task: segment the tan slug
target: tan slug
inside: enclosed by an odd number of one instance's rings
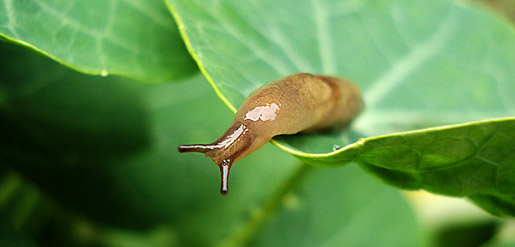
[[[327,129],[337,126],[344,126],[351,122],[363,109],[363,102],[358,88],[349,81],[338,78],[320,75],[316,76],[308,73],[299,73],[282,78],[265,85],[251,93],[244,101],[237,112],[234,121],[222,136],[210,144],[182,145],[178,147],[179,152],[200,152],[211,158],[220,168],[221,174],[221,193],[227,195],[229,171],[234,163],[262,147],[276,135],[301,133]]]

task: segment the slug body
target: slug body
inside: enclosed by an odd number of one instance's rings
[[[234,121],[224,134],[211,144],[183,145],[178,148],[179,152],[198,152],[203,153],[214,161],[220,168],[222,179],[221,193],[225,195],[228,191],[228,181],[229,171],[234,163],[262,147],[273,137],[277,135],[318,131],[348,124],[363,110],[363,103],[358,87],[346,80],[333,77],[300,73],[279,79],[260,88],[251,93],[244,101],[237,112]]]

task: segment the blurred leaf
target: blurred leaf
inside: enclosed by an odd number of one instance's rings
[[[215,139],[231,121],[232,114],[223,107],[210,89],[206,87],[202,77],[197,77],[187,83],[146,86],[115,77],[102,78],[82,75],[66,69],[46,59],[13,45],[2,44],[1,53],[13,59],[2,67],[0,80],[1,104],[0,150],[2,163],[15,168],[65,205],[79,210],[93,219],[107,224],[144,229],[157,223],[170,221],[176,224],[184,224],[198,220],[219,224],[222,218],[227,227],[208,231],[205,238],[192,237],[195,242],[214,241],[209,237],[218,237],[218,231],[227,232],[233,222],[246,214],[249,208],[264,199],[296,165],[296,160],[271,147],[265,147],[260,155],[252,155],[237,167],[255,164],[242,171],[235,167],[232,172],[230,197],[224,198],[218,194],[219,179],[218,168],[209,160],[197,155],[180,155],[175,148],[183,142]],[[187,226],[177,229],[181,231],[198,231]],[[209,214],[202,217],[196,215]]]
[[[46,199],[32,186],[26,183],[19,175],[12,171],[7,171],[0,179],[0,246],[35,246],[44,242],[46,246],[62,246],[63,243],[72,244],[67,235],[68,225],[61,224],[69,219],[64,217],[62,212],[52,208]],[[61,230],[56,235],[56,229]]]
[[[14,229],[15,228],[11,225],[7,224],[7,222],[1,220],[0,225],[0,246],[19,247],[27,247],[38,246],[30,237]]]
[[[93,224],[89,221],[70,212],[65,208],[55,204],[47,197],[13,171],[8,171],[0,181],[0,225],[0,246],[36,246],[34,242],[44,246],[169,246],[173,246],[173,237],[166,227],[160,227],[147,232],[131,231],[108,228]],[[12,226],[8,223],[13,222]]]
[[[73,1],[61,0],[41,0],[37,1],[0,1],[0,36],[33,49],[75,69],[87,73],[106,75],[115,74],[126,76],[147,82],[161,82],[173,80],[193,74],[197,69],[185,48],[172,17],[167,13],[164,3],[160,0],[145,1],[141,0],[120,1],[116,0]]]
[[[111,178],[100,172],[86,181],[80,180],[83,170],[93,172],[103,165],[110,164],[114,160],[133,155],[145,149],[150,143],[148,115],[143,98],[138,91],[142,85],[117,78],[104,78],[88,76],[74,72],[32,52],[12,44],[0,43],[0,56],[11,58],[2,62],[0,81],[0,155],[5,164],[12,166],[42,185],[46,189],[54,192],[57,197],[70,199],[66,202],[75,205],[88,213],[102,218],[103,202],[117,201],[122,196],[117,194],[107,185],[112,184]],[[92,183],[87,187],[94,195],[84,196],[83,187],[73,185],[82,182]],[[138,216],[131,208],[112,205],[122,213]],[[108,196],[95,198],[94,191],[103,191]],[[134,219],[127,217],[122,220],[129,222]]]
[[[18,145],[10,139],[2,139],[5,143],[0,157],[68,208],[78,211],[97,222],[121,227],[146,230],[158,224],[167,224],[166,233],[172,235],[170,241],[189,246],[211,246],[231,239],[241,226],[249,224],[255,211],[272,198],[277,188],[283,186],[298,166],[297,161],[289,155],[268,145],[240,162],[231,172],[231,193],[224,198],[218,194],[219,180],[218,168],[208,159],[200,155],[177,153],[176,148],[179,144],[200,141],[208,142],[217,138],[231,122],[233,115],[223,107],[201,76],[182,83],[153,85],[143,85],[113,77],[102,78],[82,75],[65,70],[63,76],[41,82],[52,86],[57,95],[73,94],[77,97],[34,97],[40,99],[32,112],[19,112],[20,116],[30,115],[34,112],[43,112],[45,116],[51,114],[41,110],[50,102],[59,101],[53,106],[68,108],[51,126],[59,126],[68,119],[81,118],[75,115],[83,111],[83,104],[70,104],[80,95],[100,91],[105,92],[106,85],[111,85],[107,93],[96,96],[94,101],[105,102],[112,100],[123,110],[135,111],[134,116],[114,119],[94,114],[111,107],[110,104],[92,103],[84,122],[94,122],[100,117],[106,123],[121,127],[117,121],[125,120],[125,124],[143,128],[147,144],[131,153],[119,153],[106,147],[102,155],[94,155],[94,147],[77,148],[74,152],[81,154],[90,152],[91,156],[74,159],[66,158],[70,151],[66,148],[80,145],[85,137],[92,135],[88,130],[88,125],[75,127],[73,137],[67,145],[33,146]],[[387,224],[405,226],[406,237],[416,243],[418,236],[411,237],[414,219],[414,213],[407,208],[404,200],[400,194],[390,189],[380,187],[363,173],[347,168],[345,172],[338,173],[337,179],[349,180],[358,187],[367,188],[389,195],[370,201],[358,193],[358,189],[349,196],[360,197],[350,201],[337,201],[343,208],[348,202],[354,213],[362,207],[375,208],[367,202],[399,206],[392,208],[387,207],[389,212],[400,216],[395,219],[388,219]],[[40,68],[50,74],[60,67],[52,63],[22,54],[31,52],[18,50],[20,54],[12,57],[20,59],[20,65],[25,58],[27,66],[32,64],[31,59],[41,61]],[[114,234],[106,237],[105,241],[112,245],[119,240],[119,244],[130,242],[133,237],[143,242],[142,234]],[[19,87],[28,87],[38,81],[39,77],[16,80]],[[98,135],[96,140],[100,143],[109,140],[119,143],[130,142],[133,138],[113,140],[110,136]],[[1,80],[7,100],[16,92],[15,87]],[[16,136],[27,130],[0,128],[2,135]],[[68,87],[71,80],[61,79],[81,77],[88,83],[80,83],[83,87]],[[357,224],[361,224],[360,233],[375,225],[378,221],[360,220]],[[0,75],[11,78],[19,78],[9,74],[17,72],[6,67],[1,67],[7,69]],[[53,136],[52,128],[38,130],[39,135]],[[16,106],[32,100],[32,96],[18,99]],[[20,118],[16,125],[27,125],[31,121]],[[350,188],[341,192],[340,198],[349,193]],[[30,143],[35,142],[29,138],[19,143]],[[117,100],[128,96],[133,101]],[[314,180],[325,180],[322,176],[315,176]],[[341,227],[347,221],[335,222]],[[310,177],[308,187],[315,182]],[[155,241],[161,241],[160,231]],[[28,75],[38,74],[36,69]],[[299,197],[299,202],[304,203],[304,198]],[[15,104],[2,104],[11,107]],[[276,209],[270,208],[270,214]],[[25,134],[30,137],[38,135]]]
[[[251,246],[375,246],[422,246],[422,240],[423,230],[414,219],[409,216],[413,209],[403,200],[399,200],[398,195],[395,191],[381,185],[368,177],[354,165],[342,168],[328,169],[316,169],[303,183],[299,188],[286,197],[282,208],[275,219],[265,226],[263,232],[253,241]],[[374,237],[369,237],[372,232]]]
[[[104,230],[101,234],[99,242],[106,246],[129,247],[139,247],[143,246],[162,247],[167,247],[178,246],[174,235],[172,231],[166,227],[159,227],[148,232],[134,231],[126,231],[115,229]]]
[[[20,47],[6,43],[0,43],[0,56],[11,58],[1,61],[2,71],[0,78],[0,125],[2,129],[0,133],[0,153],[5,156],[18,157],[22,159],[35,159],[44,157],[65,158],[72,164],[100,157],[109,158],[131,154],[143,149],[149,142],[148,129],[148,118],[142,97],[138,93],[139,85],[124,82],[118,78],[108,80],[75,73],[40,56],[36,56]],[[30,157],[16,151],[31,152]]]
[[[493,247],[514,247],[515,245],[515,221],[505,221],[504,223],[497,232],[497,233],[494,239],[490,240],[488,243],[484,244],[484,246]]]
[[[456,196],[473,195],[480,192],[502,197],[513,195],[513,168],[515,164],[512,143],[515,126],[511,118],[479,122],[364,139],[348,146],[362,137],[439,125],[511,115],[515,114],[515,101],[512,96],[515,91],[512,74],[515,61],[515,32],[508,24],[479,10],[447,1],[281,1],[255,0],[250,4],[239,1],[221,1],[206,3],[201,1],[167,0],[168,6],[179,24],[184,37],[202,71],[211,83],[222,100],[234,111],[250,92],[270,81],[297,72],[319,73],[344,76],[352,80],[362,89],[365,100],[366,110],[348,132],[313,135],[302,134],[275,138],[274,144],[312,165],[339,166],[354,160],[384,180],[403,188],[416,189],[423,188],[433,192]],[[510,210],[501,210],[505,215]]]
[[[433,244],[434,246],[445,247],[461,247],[478,246],[482,246],[490,240],[494,235],[498,227],[497,222],[493,221],[487,221],[485,222],[468,222],[464,224],[460,224],[448,225],[439,230]]]
[[[503,195],[483,193],[479,193],[479,194],[471,196],[470,199],[477,205],[495,215],[502,216],[515,216],[515,195]],[[512,178],[514,176],[511,174]]]

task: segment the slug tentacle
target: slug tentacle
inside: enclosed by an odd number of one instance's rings
[[[232,167],[232,163],[229,161],[224,161],[221,166],[220,164],[221,180],[221,187],[220,191],[222,195],[226,195],[228,192],[228,183],[230,168]]]
[[[210,150],[214,149],[215,146],[210,144],[209,145],[201,144],[195,144],[191,145],[181,145],[178,147],[178,151],[181,153],[188,152],[192,152],[205,153]]]
[[[212,143],[208,144],[182,145],[178,147],[178,152],[196,152],[203,153],[210,158],[219,166],[221,174],[221,193],[225,195],[228,191],[229,172],[233,164],[265,145],[273,136],[285,134],[294,134],[300,132],[316,132],[337,127],[347,126],[363,109],[363,101],[357,87],[349,81],[334,77],[300,73],[276,80],[252,92],[244,101],[236,113],[235,120],[222,136]]]
[[[206,157],[211,158],[216,165],[219,166],[221,174],[221,193],[224,195],[228,193],[228,184],[229,174],[232,164],[258,149],[268,142],[270,138],[265,140],[259,140],[263,138],[253,138],[252,134],[247,126],[239,121],[236,121],[230,126],[224,134],[211,144],[204,144],[182,145],[178,147],[178,152],[195,152],[204,153]]]

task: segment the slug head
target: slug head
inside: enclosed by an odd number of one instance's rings
[[[204,153],[206,157],[211,158],[215,164],[219,166],[221,174],[221,194],[225,196],[228,192],[228,182],[230,169],[235,162],[243,158],[254,151],[260,148],[267,143],[269,139],[255,138],[246,126],[240,122],[235,121],[223,135],[211,144],[180,145],[177,150],[182,153],[187,152],[193,152]]]
[[[204,153],[206,156],[211,157],[211,154],[221,152],[221,148],[218,148],[216,144],[196,144],[192,145],[182,145],[177,148],[180,153],[189,152],[193,152]],[[219,166],[221,174],[221,186],[220,193],[225,196],[228,192],[228,182],[230,169],[233,163],[230,159],[225,159],[220,162],[217,162],[212,158],[215,163]]]

